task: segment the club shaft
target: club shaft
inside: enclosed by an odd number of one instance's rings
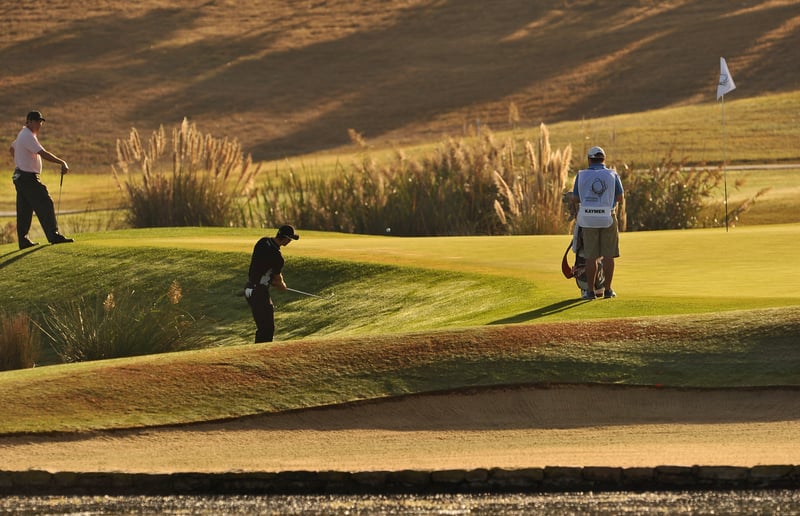
[[[62,173],[59,187],[58,202],[56,212],[57,215],[60,214],[60,209],[61,197],[63,186],[63,178],[64,174]]]
[[[318,298],[322,298],[322,296],[310,293],[295,289],[286,287],[288,291],[291,291],[300,294],[312,297]]]

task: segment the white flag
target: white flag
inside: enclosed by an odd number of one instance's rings
[[[727,93],[735,89],[736,87],[727,65],[725,58],[721,57],[720,60],[720,77],[717,92],[717,100]]]

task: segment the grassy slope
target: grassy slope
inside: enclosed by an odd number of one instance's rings
[[[331,300],[279,297],[279,338],[307,337],[268,345],[247,345],[252,325],[243,301],[235,295],[256,231],[232,229],[170,229],[127,231],[88,235],[73,246],[44,247],[21,254],[3,246],[1,289],[14,295],[2,303],[8,308],[52,302],[52,296],[99,295],[118,284],[161,292],[176,276],[183,285],[189,311],[204,313],[215,324],[206,328],[217,343],[236,345],[191,352],[0,373],[0,399],[7,410],[0,431],[9,432],[127,427],[197,421],[375,397],[478,385],[538,382],[606,382],[695,386],[798,385],[800,360],[795,342],[800,326],[800,296],[781,282],[792,273],[788,245],[797,239],[800,225],[740,229],[626,234],[618,274],[620,297],[612,301],[580,302],[573,282],[559,277],[557,267],[566,242],[563,237],[455,238],[406,239],[307,232],[288,249],[287,281],[296,288],[334,295]],[[45,271],[48,290],[33,289],[28,279]],[[747,262],[730,258],[747,255]]]
[[[697,105],[675,107],[576,121],[565,121],[551,126],[552,143],[557,146],[571,144],[581,157],[595,141],[604,146],[610,159],[631,164],[652,164],[670,155],[675,160],[686,160],[692,164],[718,166],[725,159],[728,163],[743,164],[749,163],[798,162],[800,157],[795,150],[789,150],[800,135],[800,130],[797,126],[797,114],[800,109],[800,92],[740,98],[731,92],[724,105],[725,125],[721,125],[723,109],[720,103],[709,102]]]
[[[26,111],[37,106],[48,115],[47,142],[81,168],[94,167],[104,171],[113,155],[115,137],[125,137],[132,126],[146,133],[162,124],[172,125],[186,116],[221,136],[236,137],[259,159],[273,159],[348,145],[347,128],[355,128],[373,142],[426,142],[445,134],[459,135],[487,124],[496,130],[507,128],[510,101],[517,105],[523,127],[569,120],[585,120],[676,106],[713,105],[721,55],[726,57],[738,87],[729,100],[800,90],[795,57],[800,35],[795,27],[800,5],[782,0],[760,0],[741,5],[724,0],[651,2],[607,0],[564,2],[496,0],[488,10],[484,0],[439,1],[435,0],[332,0],[301,6],[278,0],[244,3],[233,9],[225,2],[190,0],[159,1],[87,0],[77,10],[69,0],[49,0],[47,11],[32,11],[20,3],[5,6],[0,44],[4,73],[0,86],[0,134],[13,135]],[[709,160],[717,143],[716,112],[707,120],[697,119],[714,137],[694,140]],[[657,150],[645,148],[626,160]],[[797,159],[796,144],[785,147]],[[737,120],[736,110],[730,110],[732,126]],[[664,146],[673,140],[665,133]]]
[[[592,382],[712,387],[727,386],[799,385],[800,356],[794,338],[800,328],[800,309],[790,309],[727,313],[720,315],[633,319],[600,322],[484,327],[471,330],[375,336],[353,339],[315,339],[263,345],[248,345],[10,372],[0,375],[0,397],[7,415],[0,424],[1,433],[133,427],[192,422],[364,399],[469,386],[548,382]]]

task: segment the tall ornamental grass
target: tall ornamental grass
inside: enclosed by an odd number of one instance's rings
[[[169,139],[163,125],[145,142],[141,140],[138,132],[134,127],[127,139],[117,139],[117,163],[111,167],[119,188],[128,196],[128,222],[134,227],[209,226],[243,225],[242,206],[249,200],[254,181],[260,171],[260,166],[254,165],[250,155],[245,156],[238,141],[218,138],[202,133],[186,119],[172,131]],[[133,165],[141,172],[138,177],[130,171]]]
[[[566,223],[566,208],[563,198],[567,185],[572,156],[572,148],[568,144],[564,149],[552,150],[549,139],[549,129],[542,123],[535,149],[531,141],[524,141],[524,151],[521,157],[513,148],[507,149],[502,160],[503,166],[495,170],[494,178],[499,190],[499,196],[494,202],[496,212],[511,234],[557,234],[564,231]]]
[[[724,205],[714,199],[718,197],[723,185],[724,176],[721,168],[687,168],[684,163],[678,162],[666,156],[659,164],[644,168],[638,168],[634,166],[624,166],[620,168],[619,173],[625,189],[625,216],[620,218],[624,230],[631,231],[717,227],[725,224]],[[759,191],[752,197],[735,205],[728,205],[728,214],[729,224],[735,224],[741,214],[748,210],[759,197],[767,192],[768,188]],[[732,189],[739,189],[745,180],[740,179],[732,185]]]
[[[259,195],[263,208],[261,225],[269,226],[289,220],[304,228],[352,233],[415,236],[485,234],[501,234],[503,227],[491,209],[492,203],[497,194],[492,179],[492,170],[487,159],[489,154],[479,150],[488,143],[484,141],[471,145],[450,139],[438,147],[434,154],[419,160],[410,160],[398,152],[390,163],[381,165],[367,156],[347,170],[327,177],[306,176],[302,179],[292,172],[271,176],[261,189]]]
[[[322,177],[307,173],[274,171],[259,191],[260,210],[253,219],[255,224],[270,227],[289,221],[308,229],[369,234],[387,234],[403,236],[484,235],[563,232],[566,228],[566,212],[561,202],[572,150],[551,152],[547,129],[542,125],[542,137],[536,145],[527,142],[520,146],[511,141],[498,142],[488,130],[483,137],[468,141],[449,138],[440,143],[432,153],[417,159],[409,159],[399,151],[387,164],[379,164],[366,154],[348,170],[343,168],[335,174]]]
[[[113,291],[104,296],[82,297],[57,305],[50,305],[38,325],[55,353],[65,362],[76,362],[170,352],[190,348],[194,318],[179,308],[182,292],[180,285],[173,281],[165,294],[154,301],[148,301],[145,295],[133,291]]]
[[[0,370],[8,370],[30,368],[34,366],[39,354],[39,333],[34,330],[30,317],[26,314],[22,313],[11,314],[3,312],[0,316]]]

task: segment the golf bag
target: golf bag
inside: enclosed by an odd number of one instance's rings
[[[567,279],[575,278],[577,286],[581,291],[582,297],[589,289],[589,287],[586,275],[586,261],[583,252],[583,246],[582,231],[580,227],[576,227],[572,240],[566,250],[562,262],[562,271]],[[595,292],[604,289],[605,280],[602,267],[602,257],[597,260],[597,274],[594,288]],[[575,258],[574,265],[570,267],[567,261],[567,256],[571,248],[575,253]]]

